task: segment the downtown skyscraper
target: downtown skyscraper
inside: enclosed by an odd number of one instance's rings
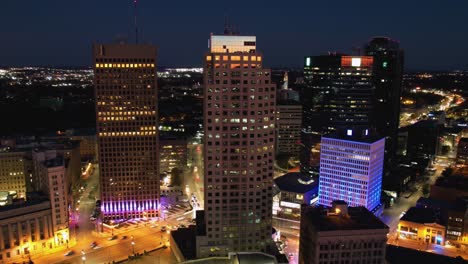
[[[101,210],[104,221],[135,218],[153,217],[158,216],[159,187],[158,152],[158,129],[156,58],[156,47],[149,45],[110,44],[108,45],[94,45],[93,49],[94,71],[99,167],[100,176]]]
[[[224,256],[230,252],[249,251],[266,251],[271,238],[272,194],[275,135],[276,87],[271,81],[271,70],[262,68],[263,56],[256,50],[256,36],[236,36],[227,30],[224,35],[211,35],[209,41],[209,50],[204,59],[204,131],[205,135],[204,150],[204,183],[205,189],[204,198],[205,204],[204,209],[203,232],[197,236],[197,257]]]
[[[362,136],[356,131],[349,129],[346,134],[334,133],[322,136],[321,141],[320,168],[319,197],[318,204],[326,206],[331,206],[332,202],[338,200],[343,200],[351,206],[361,206],[365,207],[370,211],[376,209],[380,204],[385,143],[385,139],[366,135],[366,130]]]
[[[307,85],[302,91],[302,95],[304,107],[304,125],[306,130],[321,133],[329,133],[341,128],[349,128],[372,129],[374,120],[373,111],[374,107],[373,98],[375,89],[372,77],[372,72],[373,58],[369,56],[349,56],[338,54],[331,54],[305,58],[304,74]]]
[[[375,37],[370,40],[365,47],[365,54],[373,57],[374,61],[373,66],[373,77],[375,89],[374,105],[375,125],[376,132],[381,136],[385,137],[386,146],[385,147],[385,158],[386,168],[388,169],[394,161],[397,147],[397,138],[400,116],[400,100],[402,88],[402,81],[404,62],[404,52],[400,47],[398,42],[387,37]]]

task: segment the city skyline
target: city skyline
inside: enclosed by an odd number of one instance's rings
[[[231,3],[208,1],[172,3],[137,0],[62,3],[56,0],[30,4],[20,0],[7,4],[0,35],[6,39],[0,45],[0,67],[0,112],[4,113],[0,138],[0,263],[155,263],[218,263],[261,264],[394,263],[443,257],[454,264],[468,259],[468,71],[467,35],[462,35],[465,17],[464,6],[437,2],[376,4],[367,0],[355,3],[238,1]],[[67,66],[61,68],[34,66],[43,61]],[[417,66],[440,71],[411,71]],[[32,66],[14,66],[25,62]],[[455,66],[466,70],[450,70]]]
[[[463,25],[468,23],[461,10],[466,10],[467,2],[452,6],[448,3],[426,2],[422,5],[400,2],[382,9],[367,1],[359,4],[341,2],[334,5],[327,3],[307,3],[273,4],[266,6],[262,3],[249,3],[250,10],[254,12],[266,8],[267,12],[258,18],[240,10],[243,2],[239,2],[239,7],[231,7],[226,4],[196,3],[186,3],[183,9],[173,3],[151,3],[139,0],[138,14],[139,28],[141,43],[151,43],[157,45],[162,52],[158,65],[168,66],[183,65],[201,66],[202,62],[198,56],[206,49],[206,40],[202,37],[210,32],[221,33],[224,16],[229,16],[233,25],[245,35],[256,34],[262,41],[265,53],[271,54],[265,64],[269,66],[301,66],[304,54],[325,54],[328,50],[353,54],[353,47],[361,46],[373,36],[387,36],[400,41],[408,54],[406,68],[410,70],[425,69],[431,70],[442,69],[468,69],[467,61],[468,55],[464,48],[468,40],[464,34],[451,34],[463,31]],[[129,42],[133,42],[133,9],[131,1],[114,3],[103,1],[96,3],[82,1],[73,5],[58,2],[54,3],[30,3],[30,9],[23,9],[24,1],[6,2],[5,10],[9,10],[0,20],[1,24],[10,25],[2,29],[0,33],[8,40],[0,43],[0,56],[4,65],[62,65],[89,66],[92,60],[87,51],[92,43],[111,43],[118,36],[126,36]],[[184,48],[185,39],[191,39],[192,49]],[[26,46],[31,40],[35,41],[34,47]],[[352,25],[345,28],[341,25]],[[75,50],[70,54],[69,49]]]

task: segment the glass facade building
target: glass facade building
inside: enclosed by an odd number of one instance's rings
[[[371,211],[377,207],[380,203],[381,188],[382,184],[383,162],[385,143],[385,139],[374,139],[370,137],[363,139],[354,138],[351,131],[351,136],[343,137],[332,135],[323,136],[321,142],[320,169],[319,196],[318,203],[325,206],[330,206],[334,200],[342,200],[346,202],[351,206],[363,206]]]
[[[301,98],[304,106],[304,126],[308,130],[320,133],[329,133],[343,127],[358,127],[373,128],[373,113],[374,105],[373,101],[375,88],[372,77],[373,57],[369,56],[348,56],[337,54],[305,57],[304,75],[307,86],[302,90]]]

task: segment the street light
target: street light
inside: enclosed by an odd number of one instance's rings
[[[135,249],[134,251],[135,242],[133,241],[131,242],[133,255],[135,255]]]
[[[84,264],[85,264],[86,258],[84,250],[81,250],[82,258],[81,256],[82,262]]]
[[[111,235],[113,238],[114,234],[114,221],[112,220],[110,221],[112,234]]]

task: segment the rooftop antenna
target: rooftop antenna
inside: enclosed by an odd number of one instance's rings
[[[226,14],[225,18],[224,29],[224,33],[225,35],[229,35],[231,32],[230,33],[230,29],[228,17]]]
[[[134,5],[134,19],[135,35],[135,43],[138,44],[138,34],[137,17],[137,0],[135,0],[133,1]]]
[[[360,46],[356,46],[352,48],[353,52],[356,53],[357,56],[361,56],[361,47]]]

